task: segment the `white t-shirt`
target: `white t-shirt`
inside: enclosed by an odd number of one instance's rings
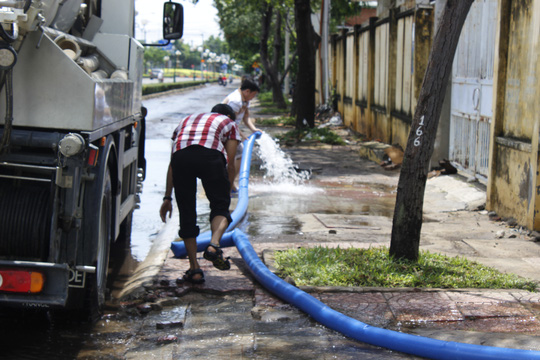
[[[228,105],[232,108],[236,115],[236,122],[239,126],[242,121],[246,111],[249,107],[249,101],[243,101],[241,91],[242,90],[238,89],[233,92],[227,96],[228,100]]]

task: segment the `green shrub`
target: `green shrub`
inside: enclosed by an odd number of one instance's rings
[[[185,81],[187,82],[166,83],[162,83],[144,84],[142,87],[142,95],[146,95],[158,93],[176,89],[180,89],[185,88],[196,86],[207,83],[206,81]]]
[[[331,130],[327,128],[304,128],[302,129],[298,129],[292,130],[284,134],[277,136],[281,141],[287,143],[295,143],[309,141],[314,141],[332,145],[344,145],[345,143],[341,137],[337,134]]]
[[[262,106],[271,105],[273,104],[273,97],[272,92],[260,92],[257,96],[257,98]]]
[[[259,102],[259,109],[257,109],[257,113],[262,114],[288,114],[290,106],[290,102],[286,97],[285,100],[286,107],[287,108],[283,109],[276,107],[273,101],[273,96],[271,91],[266,92],[262,92],[258,94],[257,98]]]
[[[257,125],[264,125],[268,126],[279,125],[294,126],[295,124],[295,120],[293,117],[283,116],[275,116],[277,117],[262,119],[258,119],[257,121]]]

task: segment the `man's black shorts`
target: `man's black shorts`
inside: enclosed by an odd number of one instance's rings
[[[197,186],[197,178],[201,179],[202,184],[210,204],[210,222],[217,215],[225,216],[230,224],[232,220],[229,212],[230,201],[230,183],[227,170],[225,156],[219,151],[197,145],[193,145],[174,152],[171,161],[174,189],[180,216],[180,227],[179,236],[183,239],[197,237],[200,231],[197,225],[196,200]]]

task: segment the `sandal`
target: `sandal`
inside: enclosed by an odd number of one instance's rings
[[[182,284],[187,281],[193,284],[201,284],[205,282],[204,274],[202,270],[200,269],[196,269],[192,270],[190,269],[186,271],[184,276],[176,280],[177,284]],[[196,275],[200,275],[200,277],[196,279],[194,279],[195,274]]]
[[[213,264],[213,266],[220,270],[228,270],[231,268],[230,261],[229,262],[230,257],[224,259],[223,254],[221,247],[217,245],[209,244],[203,253],[203,257],[207,260],[211,261]],[[208,249],[211,246],[217,251],[213,252],[208,251]]]

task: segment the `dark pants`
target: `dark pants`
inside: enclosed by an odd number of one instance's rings
[[[180,228],[179,235],[182,239],[198,237],[200,230],[197,223],[196,203],[197,178],[201,179],[202,184],[210,204],[210,222],[216,216],[220,215],[226,217],[230,225],[232,221],[229,211],[230,201],[230,183],[228,176],[225,157],[220,151],[206,148],[202,146],[194,145],[175,152],[172,157],[171,162],[175,195],[180,215]]]

